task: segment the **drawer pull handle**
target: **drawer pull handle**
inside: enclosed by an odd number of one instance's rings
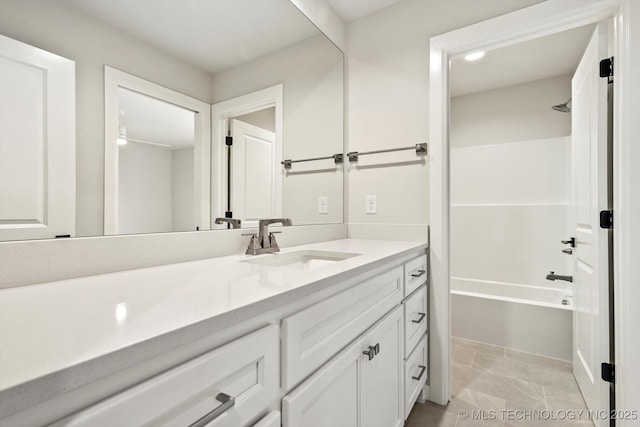
[[[420,277],[426,273],[426,270],[417,270],[418,273],[417,274],[413,273],[412,272],[411,277],[416,278]]]
[[[420,370],[421,370],[418,376],[412,376],[412,380],[413,379],[417,381],[420,381],[426,370],[426,367],[422,365],[419,365]]]
[[[232,397],[224,393],[220,393],[216,396],[216,400],[223,403],[193,423],[188,427],[204,427],[212,421],[230,409],[235,405],[235,399]]]
[[[373,359],[377,353],[376,350],[375,346],[368,346],[369,350],[363,351],[363,354],[367,356],[369,361],[373,360]]]
[[[411,320],[411,322],[418,324],[420,324],[426,316],[426,313],[417,313],[419,314],[419,318],[416,320]]]

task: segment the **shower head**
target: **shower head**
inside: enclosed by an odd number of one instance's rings
[[[566,102],[561,104],[555,105],[551,107],[553,110],[566,113],[570,113],[571,112],[571,108],[567,105],[572,102],[570,97]]]

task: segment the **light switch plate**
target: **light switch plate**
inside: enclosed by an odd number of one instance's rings
[[[318,199],[318,213],[321,214],[328,214],[328,197],[326,196],[319,196]]]
[[[377,212],[377,200],[376,195],[368,195],[366,196],[366,200],[365,213],[368,214],[376,214]]]

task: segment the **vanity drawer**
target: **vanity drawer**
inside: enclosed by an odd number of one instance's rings
[[[403,268],[399,267],[368,280],[284,319],[282,323],[283,388],[286,392],[322,365],[394,307],[402,301]]]
[[[120,427],[149,425],[158,426],[189,426],[208,414],[213,415],[219,414],[214,421],[209,421],[206,426],[236,426],[245,425],[260,415],[279,397],[279,339],[277,326],[268,326],[174,368],[122,392],[87,409],[58,422],[55,426]]]
[[[427,303],[427,286],[423,285],[422,287],[407,299],[404,303],[404,316],[405,328],[404,351],[405,357],[409,355],[416,346],[422,337],[427,331],[428,312]]]
[[[281,427],[281,415],[279,411],[273,411],[263,418],[257,423],[252,427]]]
[[[428,335],[424,334],[421,338],[418,346],[405,362],[405,420],[412,408],[426,383],[428,375]]]
[[[410,295],[421,285],[427,281],[427,255],[422,255],[409,261],[404,264],[404,276],[405,280],[404,295],[406,297]]]

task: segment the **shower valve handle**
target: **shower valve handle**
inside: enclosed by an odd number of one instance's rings
[[[563,244],[567,244],[571,246],[569,247],[575,248],[575,237],[571,237],[570,239],[566,240],[561,240],[562,245]]]

